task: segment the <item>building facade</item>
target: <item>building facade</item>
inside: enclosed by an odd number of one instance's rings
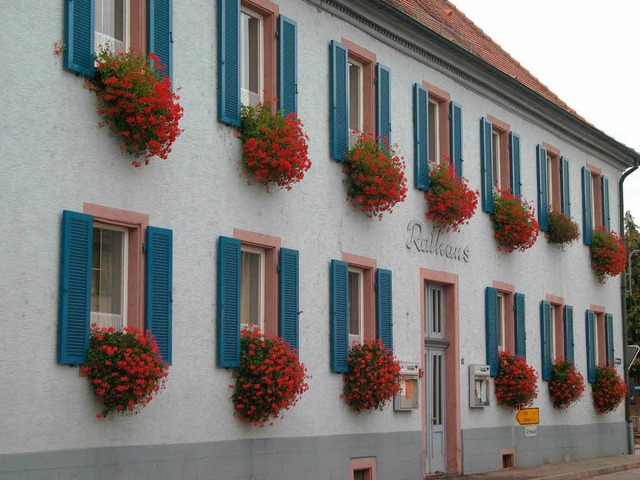
[[[478,408],[469,381],[473,366],[496,366],[498,350],[518,351],[541,374],[555,357],[571,356],[586,379],[596,364],[614,363],[624,355],[620,278],[599,285],[590,265],[588,240],[595,226],[619,231],[619,184],[623,171],[639,163],[640,156],[580,118],[492,42],[447,1],[229,0],[180,2],[131,0],[115,3],[115,31],[103,26],[109,8],[94,0],[66,0],[56,7],[33,1],[14,5],[0,20],[0,29],[16,41],[2,53],[1,83],[5,86],[2,118],[2,286],[0,300],[6,316],[0,327],[0,480],[47,478],[374,479],[413,480],[434,472],[477,472],[627,452],[627,430],[624,407],[604,416],[593,409],[589,384],[582,399],[566,411],[554,410],[542,374],[536,402],[541,417],[535,432],[518,425],[514,412],[497,406],[491,376]],[[256,266],[261,286],[257,318],[267,335],[289,335],[311,375],[309,391],[271,427],[255,428],[234,419],[229,387],[235,356],[221,332],[239,318],[223,309],[226,266],[220,250],[231,244],[237,262]],[[181,135],[167,161],[153,159],[148,167],[133,168],[115,138],[97,124],[93,56],[98,43],[111,40],[121,46],[156,52],[166,65],[185,112]],[[137,416],[96,419],[99,406],[79,368],[86,346],[73,344],[72,325],[83,329],[95,320],[152,328],[171,367],[166,389]],[[334,265],[343,265],[362,320],[350,333],[358,340],[383,336],[401,361],[422,371],[414,392],[403,391],[418,407],[354,415],[340,397],[343,384],[332,307]],[[298,112],[307,134],[312,168],[290,191],[249,183],[241,168],[240,103],[252,103],[276,95],[285,112]],[[376,132],[390,138],[407,161],[408,198],[380,220],[370,220],[347,202],[342,161],[351,141],[350,129]],[[496,248],[491,217],[494,186],[517,193],[532,204],[544,229],[547,208],[575,218],[582,238],[564,251],[548,243],[543,232],[530,250],[508,254]],[[119,244],[119,313],[74,313],[66,279],[78,261],[72,237],[75,223],[93,233],[92,254]],[[439,232],[425,216],[426,206],[420,168],[426,160],[450,161],[480,195],[477,213],[459,232]],[[281,292],[286,288],[297,308],[283,321]],[[53,42],[65,38],[65,58],[52,56]],[[379,322],[378,300],[390,304],[390,314]],[[288,272],[298,278],[287,288],[282,282]],[[95,275],[80,286],[95,290]],[[291,254],[295,264],[286,266],[282,255]]]

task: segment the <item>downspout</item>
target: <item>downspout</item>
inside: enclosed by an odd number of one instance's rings
[[[622,275],[621,287],[622,327],[623,352],[624,380],[626,385],[629,386],[629,368],[627,354],[627,312],[626,289],[626,271]],[[640,166],[640,159],[636,158],[634,166],[624,171],[619,181],[619,189],[618,193],[619,199],[619,224],[622,237],[624,234],[624,218],[625,214],[624,205],[624,193],[623,186],[624,180]],[[630,392],[627,392],[625,399],[625,420],[627,425],[628,441],[628,453],[631,454],[635,453],[633,425],[630,416]]]

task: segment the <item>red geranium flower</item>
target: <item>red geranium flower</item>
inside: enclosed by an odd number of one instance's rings
[[[608,232],[602,227],[598,227],[593,233],[593,240],[590,248],[591,264],[599,283],[604,284],[608,277],[613,277],[618,275],[625,270],[627,261],[627,252],[623,240],[614,231]]]
[[[584,378],[577,370],[574,364],[563,358],[555,360],[552,369],[551,379],[548,386],[551,400],[555,409],[565,410],[573,403],[580,399],[585,389]]]
[[[446,231],[459,231],[461,224],[467,224],[476,211],[478,200],[478,192],[470,189],[465,178],[459,180],[456,175],[454,164],[446,165],[433,165],[430,170],[429,177],[429,189],[425,195],[428,205],[426,217],[439,225]]]
[[[495,390],[498,405],[514,410],[518,410],[524,407],[531,405],[537,397],[538,389],[537,383],[538,377],[537,373],[533,367],[529,365],[521,358],[509,352],[500,352],[499,357],[499,367],[498,374],[494,380]]]
[[[512,194],[504,191],[494,194],[494,202],[495,208],[493,216],[494,236],[498,243],[498,249],[510,253],[516,250],[524,251],[533,246],[538,236],[540,229],[539,225],[535,217],[533,209],[527,202]]]
[[[619,375],[614,366],[607,366],[605,367],[597,367],[596,372],[596,380],[592,385],[592,395],[594,408],[600,413],[605,414],[616,410],[619,404],[621,403],[627,392],[627,388],[623,380]]]

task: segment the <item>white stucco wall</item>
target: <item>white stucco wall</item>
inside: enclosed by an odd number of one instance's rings
[[[84,79],[62,69],[62,61],[53,57],[53,43],[63,37],[63,9],[35,1],[15,3],[10,14],[0,17],[0,29],[13,43],[1,53],[0,83],[3,87],[0,195],[2,232],[0,296],[4,319],[0,323],[0,454],[99,446],[198,442],[269,436],[280,437],[417,430],[421,429],[421,412],[395,413],[390,409],[361,417],[351,414],[340,398],[343,378],[329,369],[329,261],[345,252],[376,258],[379,267],[393,269],[394,334],[395,354],[402,360],[420,362],[420,267],[457,273],[460,279],[460,344],[464,363],[460,369],[462,428],[514,425],[514,414],[495,408],[495,395],[490,408],[469,411],[467,365],[485,362],[484,289],[495,280],[512,284],[526,296],[528,362],[540,371],[539,303],[548,293],[560,296],[574,308],[574,330],[577,364],[586,378],[584,311],[592,304],[602,305],[615,316],[615,356],[622,356],[619,279],[598,286],[591,270],[587,248],[578,242],[564,253],[546,243],[543,235],[528,252],[507,254],[496,251],[490,218],[480,210],[461,232],[443,235],[443,242],[470,248],[469,264],[407,249],[407,223],[424,219],[424,195],[413,188],[412,84],[424,80],[445,90],[463,107],[464,173],[473,188],[480,189],[479,119],[488,113],[508,123],[521,137],[523,196],[536,205],[535,145],[545,140],[570,158],[572,215],[581,225],[580,168],[587,162],[599,166],[610,179],[612,227],[617,230],[617,170],[591,152],[489,98],[451,77],[406,57],[362,31],[300,0],[280,0],[280,12],[298,21],[299,113],[308,134],[312,169],[293,190],[266,194],[260,186],[248,184],[239,167],[241,144],[229,127],[217,122],[215,2],[199,1],[174,3],[174,84],[179,87],[185,114],[181,125],[185,130],[167,161],[153,160],[151,166],[134,170],[106,129],[99,128],[95,94],[84,88]],[[174,230],[173,361],[167,387],[138,417],[95,420],[99,407],[78,369],[56,364],[60,225],[62,209],[81,211],[84,202],[150,214],[150,224]],[[230,373],[215,366],[216,248],[218,235],[232,235],[233,227],[280,237],[284,246],[300,250],[300,352],[312,376],[309,393],[271,429],[256,429],[239,424],[232,416]],[[391,69],[393,138],[407,161],[408,199],[381,221],[369,221],[346,202],[341,166],[329,158],[329,42],[344,37],[376,53],[379,61]],[[606,416],[595,415],[588,386],[581,402],[564,413],[553,411],[542,380],[538,401],[543,425],[622,421],[623,409]]]

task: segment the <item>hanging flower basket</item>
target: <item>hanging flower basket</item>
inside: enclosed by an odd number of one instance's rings
[[[243,152],[242,162],[244,173],[260,183],[264,184],[269,192],[269,186],[273,184],[285,189],[290,190],[294,184],[302,180],[312,164],[308,156],[308,138],[303,129],[303,124],[294,112],[286,117],[281,111],[275,109],[275,100],[268,100],[253,107],[242,105],[242,130]]]
[[[602,226],[594,230],[592,243],[590,249],[591,265],[600,284],[604,284],[609,277],[617,276],[625,270],[627,261],[627,252],[622,238],[613,231],[607,232]]]
[[[524,200],[510,193],[502,191],[493,195],[495,208],[492,217],[494,229],[494,237],[498,243],[498,249],[510,253],[516,250],[524,251],[533,246],[539,234],[540,229],[532,207]]]
[[[459,231],[461,225],[467,224],[476,211],[478,200],[478,192],[472,190],[468,187],[466,179],[458,179],[455,172],[455,166],[451,164],[443,165],[432,165],[429,175],[429,189],[425,195],[428,206],[426,216],[441,227],[445,231]]]
[[[234,390],[232,397],[235,415],[240,421],[263,427],[268,422],[272,426],[272,420],[279,417],[283,412],[295,406],[301,395],[308,390],[306,367],[299,360],[297,353],[291,350],[291,346],[280,337],[268,338],[255,328],[241,330],[240,351],[240,367],[234,368],[232,374],[236,381],[235,385],[230,385]]]
[[[348,358],[349,372],[344,374],[343,378],[344,384],[342,397],[347,405],[355,412],[383,410],[386,405],[395,395],[401,391],[400,380],[400,363],[379,339],[374,341],[366,340],[361,344],[355,344],[351,347]]]
[[[164,68],[157,56],[152,53],[148,56],[133,51],[113,53],[110,49],[104,49],[96,56],[98,76],[105,88],[97,90],[98,102],[97,112],[105,118],[101,125],[108,126],[113,134],[119,135],[123,142],[121,149],[134,157],[132,164],[137,167],[141,166],[141,158],[146,166],[154,155],[165,160],[171,151],[172,144],[183,131],[179,126],[179,122],[183,115],[183,109],[178,102],[180,97],[172,92],[169,77],[161,73]]]
[[[403,158],[397,155],[395,149],[379,139],[367,134],[361,134],[357,142],[347,154],[343,169],[346,175],[344,182],[347,186],[347,197],[354,206],[360,209],[370,218],[377,217],[381,219],[384,212],[391,212],[395,205],[404,201],[407,193],[406,179],[404,173],[406,166]]]
[[[563,213],[551,211],[548,218],[549,223],[548,232],[548,242],[557,246],[563,250],[574,242],[579,238],[579,227],[577,223]]]
[[[627,392],[627,388],[623,380],[619,375],[615,367],[610,366],[596,368],[596,380],[592,385],[592,394],[594,407],[599,413],[604,414],[615,411],[624,398]]]
[[[126,415],[136,414],[149,403],[158,392],[165,388],[166,377],[168,376],[168,365],[164,365],[155,340],[149,331],[143,334],[140,330],[128,327],[123,330],[117,330],[111,327],[99,327],[94,324],[91,329],[89,346],[86,363],[81,367],[81,372],[88,377],[94,392],[103,407],[102,412],[97,414],[96,418],[103,418],[114,412]]]
[[[555,409],[565,410],[573,403],[578,401],[584,392],[585,388],[584,378],[577,370],[574,364],[563,358],[555,360],[552,368],[551,379],[548,386],[551,400]]]
[[[500,352],[499,357],[499,367],[498,374],[494,381],[497,404],[506,408],[513,410],[517,410],[532,405],[538,394],[538,388],[537,384],[538,376],[536,370],[519,357],[509,352]]]

